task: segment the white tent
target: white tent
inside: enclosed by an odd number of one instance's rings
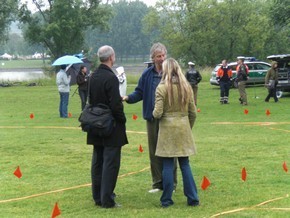
[[[4,59],[11,60],[12,58],[12,56],[6,53],[4,53],[4,54],[0,56],[3,60]]]

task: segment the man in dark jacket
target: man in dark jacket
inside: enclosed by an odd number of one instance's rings
[[[202,79],[202,77],[200,73],[195,68],[195,63],[191,62],[188,62],[189,68],[185,75],[186,78],[190,84],[192,88],[194,96],[195,105],[197,105],[197,100],[198,88],[198,84]]]
[[[156,88],[160,82],[162,77],[162,62],[166,59],[167,51],[166,47],[161,43],[156,43],[152,45],[150,50],[150,54],[153,64],[146,69],[145,69],[140,78],[137,86],[134,92],[127,96],[123,96],[123,100],[130,104],[132,104],[143,100],[143,118],[146,120],[149,152],[151,172],[152,178],[152,188],[148,193],[155,193],[160,191],[163,189],[162,176],[163,163],[161,158],[156,156],[155,155],[158,137],[159,125],[158,119],[153,119],[153,111],[155,103],[155,94]],[[175,187],[177,182],[176,169],[176,162],[174,171],[175,175]]]
[[[94,146],[93,151],[91,171],[92,183],[92,193],[95,204],[105,208],[110,208],[118,206],[114,199],[114,191],[116,184],[120,166],[121,147],[126,144],[128,144],[125,125],[126,119],[123,108],[122,100],[119,91],[119,82],[112,69],[112,67],[115,61],[115,54],[112,47],[106,45],[99,48],[98,53],[99,59],[101,63],[99,66],[91,76],[89,83],[89,102],[94,106],[100,103],[108,105],[111,110],[116,122],[113,132],[110,137],[98,137],[93,130],[87,134],[87,144],[91,144]]]

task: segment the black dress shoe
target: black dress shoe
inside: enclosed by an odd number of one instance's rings
[[[114,205],[110,206],[101,206],[104,208],[108,208],[106,209],[113,208],[118,208],[122,207],[121,204],[115,203]]]
[[[95,202],[96,207],[97,206],[101,206],[101,202]]]

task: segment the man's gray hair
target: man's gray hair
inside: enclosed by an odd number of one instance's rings
[[[151,48],[150,51],[150,57],[152,61],[154,57],[154,56],[156,52],[165,52],[163,53],[167,54],[167,50],[165,46],[161,43],[159,42],[155,43],[154,43]]]
[[[105,45],[101,47],[98,50],[97,54],[99,58],[99,59],[101,62],[105,62],[108,61],[109,58],[114,54],[114,50],[111,46]]]

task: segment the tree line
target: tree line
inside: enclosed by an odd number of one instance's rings
[[[109,2],[101,5],[100,1],[80,0],[53,0],[31,0],[38,10],[33,13],[28,9],[27,5],[15,0],[0,5],[0,29],[1,43],[6,50],[21,53],[21,46],[15,46],[15,42],[24,44],[29,42],[30,48],[37,48],[50,55],[54,59],[65,54],[76,54],[83,50],[89,58],[94,58],[97,48],[105,43],[113,46],[120,62],[137,59],[148,60],[150,46],[155,42],[160,41],[167,46],[169,55],[183,62],[193,61],[200,65],[214,65],[224,59],[234,60],[238,55],[253,56],[265,60],[268,55],[274,54],[289,53],[290,31],[290,0],[182,0],[160,1],[153,7],[149,7],[145,4],[137,0],[128,2],[124,0]],[[14,20],[19,20],[23,36],[8,35],[9,23]]]

